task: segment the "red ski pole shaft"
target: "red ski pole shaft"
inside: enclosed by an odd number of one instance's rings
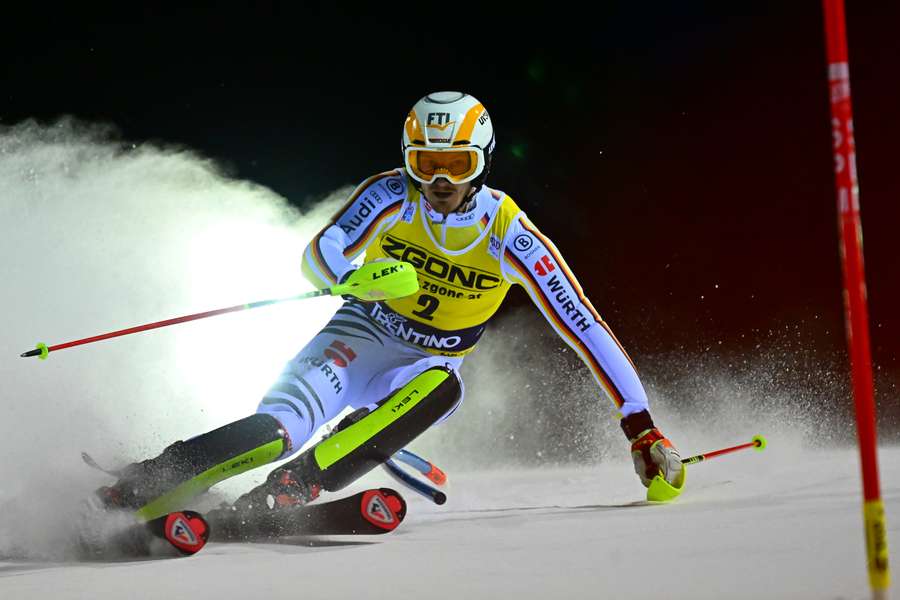
[[[756,448],[759,452],[766,448],[766,441],[764,437],[760,435],[756,435],[751,442],[731,447],[713,451],[693,456],[682,460],[682,464],[695,464],[711,458],[749,448]]]
[[[327,295],[336,296],[350,295],[363,300],[379,300],[406,297],[416,292],[419,288],[417,273],[412,264],[400,261],[366,263],[351,272],[345,282],[323,289],[285,298],[259,301],[165,320],[116,331],[52,346],[39,343],[36,349],[21,354],[21,357],[39,356],[42,360],[47,358],[49,352],[176,324],[283,302],[299,300]]]
[[[21,354],[21,357],[39,356],[43,361],[50,352],[100,341],[186,322],[260,307],[292,300],[297,300],[331,294],[331,288],[285,298],[260,301],[173,318],[115,331],[51,346],[41,343],[37,344],[37,348]]]

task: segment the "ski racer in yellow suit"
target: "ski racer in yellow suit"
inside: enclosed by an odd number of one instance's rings
[[[365,262],[410,263],[418,275],[419,291],[406,297],[363,302],[350,297],[321,331],[292,359],[259,404],[256,414],[187,441],[171,445],[158,457],[128,466],[117,485],[100,490],[105,504],[133,509],[152,519],[220,480],[298,452],[318,428],[350,406],[356,410],[339,425],[337,434],[271,472],[266,482],[236,501],[238,509],[265,505],[269,510],[310,501],[323,489],[336,491],[385,461],[429,427],[455,411],[464,394],[459,369],[466,354],[472,350],[512,284],[521,284],[553,328],[586,364],[600,388],[622,415],[621,426],[630,443],[636,472],[646,487],[656,478],[677,491],[684,485],[684,470],[677,450],[652,422],[645,392],[630,359],[590,302],[554,244],[534,226],[509,195],[485,185],[495,144],[492,122],[484,106],[469,94],[441,91],[421,98],[409,113],[402,133],[404,167],[370,177],[357,187],[345,205],[304,250],[303,274],[320,289],[353,279],[355,259],[365,254]]]

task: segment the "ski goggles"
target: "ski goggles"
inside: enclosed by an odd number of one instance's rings
[[[422,183],[432,184],[437,177],[444,177],[453,183],[460,184],[473,180],[481,174],[484,168],[484,158],[483,151],[477,147],[470,147],[462,149],[449,149],[445,150],[423,149],[410,147],[405,150],[405,162],[407,170],[412,177]]]

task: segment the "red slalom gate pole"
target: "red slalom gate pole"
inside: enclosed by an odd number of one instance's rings
[[[880,489],[877,456],[877,437],[873,379],[871,362],[858,187],[856,174],[855,153],[844,5],[843,0],[823,0],[834,149],[836,192],[839,218],[840,246],[843,273],[846,333],[850,359],[862,472],[864,522],[869,578],[874,598],[885,598],[890,583],[886,525]]]

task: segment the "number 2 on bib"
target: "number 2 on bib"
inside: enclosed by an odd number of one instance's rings
[[[432,314],[436,311],[440,303],[439,299],[433,296],[425,294],[421,294],[416,302],[423,307],[425,307],[420,310],[411,313],[426,320],[433,320]]]

